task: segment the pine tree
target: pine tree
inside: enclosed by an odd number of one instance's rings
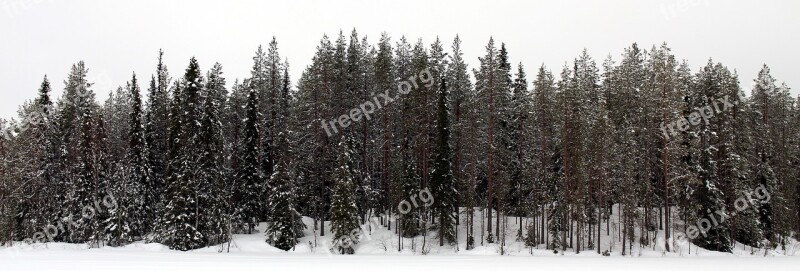
[[[790,96],[786,85],[776,86],[776,80],[771,76],[769,67],[764,64],[755,81],[755,85],[750,98],[750,108],[753,113],[752,119],[754,132],[762,134],[763,138],[755,141],[751,162],[755,168],[754,174],[757,184],[762,185],[771,196],[771,200],[761,205],[759,212],[763,233],[767,240],[773,247],[780,244],[785,246],[786,238],[790,233],[792,212],[787,210],[793,205],[790,195],[796,195],[796,186],[791,182],[793,173],[789,164],[791,162],[789,133],[793,129],[788,127],[793,99]]]
[[[707,123],[703,121],[698,121],[698,133],[700,140],[699,150],[710,150],[700,152],[699,159],[699,178],[701,182],[696,189],[694,196],[699,208],[694,211],[693,217],[699,220],[706,219],[707,213],[713,214],[726,208],[725,197],[725,185],[720,169],[722,161],[718,161],[719,157],[724,157],[725,152],[724,142],[720,138],[724,125],[721,118],[713,118]],[[697,96],[697,108],[713,107],[712,103],[722,94],[721,82],[729,73],[723,65],[710,62],[697,75],[698,81],[696,86]],[[732,248],[729,220],[718,224],[714,224],[706,231],[701,230],[701,234],[693,242],[699,246],[708,249],[717,251],[730,252]]]
[[[474,226],[475,190],[474,182],[476,175],[474,170],[468,170],[467,165],[472,165],[470,169],[475,169],[475,164],[470,162],[477,158],[472,154],[475,148],[468,148],[471,139],[475,138],[470,130],[475,118],[470,117],[470,106],[474,101],[474,93],[467,69],[467,65],[464,61],[460,38],[457,35],[452,44],[452,52],[447,70],[447,79],[449,83],[450,105],[453,121],[450,129],[452,138],[454,155],[452,167],[455,180],[461,196],[458,206],[464,206],[466,210],[466,238],[467,242],[466,246],[468,250],[474,247]]]
[[[756,201],[748,202],[751,207],[741,210],[736,206],[738,198],[748,193],[754,188],[758,186],[753,177],[753,165],[748,157],[753,147],[753,132],[744,95],[735,77],[724,82],[725,94],[725,99],[729,99],[732,104],[732,108],[727,108],[722,104],[721,117],[726,119],[726,133],[729,137],[725,148],[729,150],[721,164],[724,172],[730,180],[728,185],[729,193],[726,200],[727,210],[736,210],[736,216],[732,217],[731,230],[733,240],[754,247],[762,247],[764,238],[757,211],[761,203]]]
[[[645,152],[641,151],[645,143],[651,140],[644,131],[647,126],[643,126],[646,122],[645,114],[642,109],[646,104],[642,97],[644,95],[642,91],[646,77],[644,64],[646,51],[641,50],[635,42],[623,54],[623,58],[619,65],[610,73],[612,85],[608,91],[608,98],[609,114],[612,126],[616,128],[612,136],[616,141],[612,144],[618,148],[610,158],[611,167],[615,169],[610,172],[611,198],[617,199],[618,207],[621,218],[619,231],[623,244],[622,255],[630,255],[634,240],[634,226],[639,218],[636,206],[640,204],[639,200],[645,197],[641,195],[650,181],[644,181],[647,175],[638,173],[643,172],[648,158]]]
[[[677,89],[678,74],[676,70],[677,66],[677,62],[666,44],[662,44],[658,49],[654,49],[649,64],[653,74],[653,92],[658,96],[654,98],[659,112],[654,113],[660,116],[653,118],[658,120],[664,127],[679,116],[680,93]],[[661,191],[661,200],[663,204],[664,219],[663,222],[666,226],[661,225],[665,231],[665,240],[669,240],[671,232],[670,187],[670,181],[680,176],[673,173],[673,168],[675,164],[675,150],[679,141],[672,137],[677,137],[677,133],[668,132],[667,128],[662,128],[661,143],[657,150],[661,155],[659,163],[661,171],[657,178],[660,184],[656,190]],[[665,251],[670,252],[670,242],[665,242]]]
[[[375,112],[373,129],[374,143],[374,150],[377,154],[374,164],[377,166],[374,189],[378,192],[375,199],[377,211],[382,211],[387,214],[391,213],[394,207],[393,192],[393,183],[392,152],[394,148],[393,139],[395,125],[393,125],[396,114],[396,110],[381,110]],[[388,34],[384,32],[381,36],[374,57],[371,73],[373,80],[375,91],[379,92],[391,89],[396,86],[394,83],[394,67],[392,51],[392,46]],[[391,222],[382,216],[381,219],[382,225],[387,226],[391,231]]]
[[[559,195],[559,199],[552,213],[561,215],[553,219],[560,219],[560,229],[561,237],[552,239],[562,241],[559,247],[563,253],[567,248],[572,247],[572,243],[569,237],[572,229],[572,222],[574,207],[574,199],[577,194],[571,190],[575,187],[571,184],[577,179],[576,169],[580,168],[574,152],[577,152],[581,146],[577,142],[579,138],[577,134],[580,112],[578,101],[580,100],[577,93],[575,84],[577,80],[571,80],[574,72],[565,65],[562,70],[558,84],[558,109],[560,114],[560,121],[561,153],[559,162],[561,163],[561,174],[558,180],[561,186],[558,190]]]
[[[431,161],[434,157],[430,155],[434,139],[434,116],[431,109],[436,107],[434,100],[436,89],[431,88],[436,84],[421,84],[416,82],[422,80],[424,76],[433,76],[436,71],[431,72],[431,66],[429,53],[421,39],[413,46],[411,57],[411,76],[404,80],[412,81],[419,86],[413,87],[413,91],[404,97],[410,118],[405,123],[408,128],[408,150],[412,152],[410,158],[415,164],[416,175],[420,178],[414,183],[404,183],[406,193],[404,199],[410,199],[412,195],[419,195],[419,191],[424,188],[428,189],[430,185]],[[427,230],[430,215],[426,205],[414,206],[413,214],[414,218],[407,220],[406,228],[411,235],[423,234],[422,247],[424,251],[427,240]],[[415,225],[416,229],[410,230],[412,221],[417,221]],[[416,250],[416,240],[412,239],[412,249]],[[435,82],[437,78],[431,78],[430,82]],[[406,181],[416,179],[412,178]]]
[[[538,70],[536,78],[533,83],[534,109],[533,115],[534,125],[531,139],[536,141],[533,150],[535,157],[533,165],[533,179],[534,189],[538,188],[532,199],[541,199],[537,202],[540,206],[541,217],[540,238],[537,243],[545,243],[548,247],[555,250],[559,247],[550,247],[551,243],[546,243],[548,230],[553,237],[558,238],[558,232],[561,228],[560,224],[548,228],[548,221],[560,222],[560,213],[553,213],[559,208],[558,203],[564,202],[561,197],[559,177],[561,168],[560,159],[559,141],[560,137],[556,136],[558,123],[555,118],[556,108],[555,98],[556,92],[555,80],[551,72],[543,64]],[[560,245],[560,240],[552,240],[552,244]]]
[[[498,116],[496,100],[498,95],[497,84],[498,79],[496,74],[498,61],[497,58],[498,53],[495,47],[493,38],[490,38],[489,42],[486,47],[487,54],[482,58],[479,58],[481,64],[479,70],[473,70],[476,81],[475,87],[481,103],[481,115],[487,118],[485,122],[486,128],[486,142],[480,142],[487,147],[486,156],[486,171],[487,187],[485,199],[486,199],[487,224],[486,231],[487,229],[486,241],[489,243],[494,243],[495,237],[492,233],[492,215],[494,206],[493,201],[495,197],[493,193],[495,185],[492,181],[496,179],[497,169],[496,161],[497,159],[497,145],[495,137]]]
[[[334,152],[330,141],[335,133],[339,133],[338,128],[330,127],[331,104],[329,100],[332,96],[331,84],[328,80],[334,76],[329,75],[330,70],[331,44],[325,35],[318,47],[312,64],[304,70],[298,84],[298,90],[294,94],[296,98],[292,107],[293,116],[297,130],[296,136],[303,139],[298,142],[298,152],[301,157],[307,157],[298,161],[298,173],[303,176],[302,181],[298,186],[307,192],[307,201],[304,207],[313,219],[315,235],[319,229],[320,235],[325,236],[325,226],[323,222],[328,215],[329,205],[327,204],[331,186],[330,171],[334,166],[332,162]]]

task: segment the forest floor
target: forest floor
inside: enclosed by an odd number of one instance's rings
[[[49,243],[43,244],[16,243],[11,247],[0,247],[0,271],[28,270],[226,270],[312,270],[319,267],[328,270],[478,270],[489,271],[554,267],[560,270],[701,270],[738,270],[778,268],[790,271],[800,265],[800,257],[785,256],[800,256],[800,243],[792,239],[784,249],[766,251],[737,244],[732,254],[705,250],[682,240],[672,240],[672,252],[664,252],[664,231],[653,231],[648,235],[652,242],[647,247],[635,242],[632,251],[623,256],[621,252],[622,244],[614,232],[618,231],[616,217],[612,217],[610,235],[606,236],[605,222],[601,228],[601,251],[610,250],[608,258],[592,250],[586,250],[576,254],[572,248],[556,254],[542,246],[531,249],[515,239],[519,228],[518,219],[509,216],[506,228],[506,243],[501,252],[499,243],[480,245],[480,224],[475,226],[476,246],[473,250],[464,250],[466,228],[462,222],[458,232],[459,246],[439,246],[435,233],[431,232],[424,238],[424,250],[422,236],[415,238],[402,238],[402,249],[398,252],[398,237],[395,233],[373,223],[356,247],[356,255],[336,255],[329,250],[331,234],[320,236],[314,232],[311,218],[303,218],[307,227],[305,234],[293,251],[283,251],[267,244],[263,234],[266,224],[262,223],[254,234],[235,234],[231,243],[185,252],[173,251],[160,244],[139,242],[122,247],[105,247],[90,249],[84,244]]]

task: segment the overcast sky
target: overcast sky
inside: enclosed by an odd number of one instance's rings
[[[711,58],[737,70],[746,93],[762,64],[768,64],[777,80],[788,82],[796,96],[800,87],[800,55],[797,50],[800,46],[800,1],[644,0],[618,1],[464,1],[373,1],[175,1],[159,0],[113,1],[0,0],[0,118],[9,118],[25,100],[32,99],[44,75],[48,75],[57,96],[61,94],[64,80],[72,63],[83,59],[89,68],[89,79],[98,84],[94,89],[102,102],[109,91],[129,79],[133,71],[137,74],[144,90],[155,69],[159,47],[165,50],[165,60],[173,77],[181,77],[190,57],[197,56],[203,71],[216,62],[222,63],[229,85],[237,78],[248,76],[255,50],[260,43],[266,45],[275,35],[282,56],[290,60],[292,80],[296,81],[303,68],[308,65],[323,34],[335,36],[341,28],[347,37],[354,27],[360,36],[367,35],[371,43],[376,43],[382,31],[387,31],[396,42],[403,34],[413,43],[420,37],[427,45],[440,36],[448,50],[456,33],[461,36],[467,63],[474,67],[490,36],[507,45],[512,63],[522,63],[529,69],[529,77],[539,65],[544,64],[557,73],[566,61],[574,59],[585,46],[599,64],[610,53],[617,61],[623,49],[635,41],[646,49],[666,41],[678,58],[688,60],[694,72]]]

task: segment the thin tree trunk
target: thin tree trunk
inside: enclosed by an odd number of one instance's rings
[[[488,77],[488,107],[489,112],[488,117],[488,145],[489,149],[487,165],[487,207],[488,211],[487,215],[487,227],[488,233],[491,237],[492,229],[492,222],[493,178],[494,174],[493,167],[494,145],[493,141],[494,131],[494,92],[493,94],[494,86],[494,71],[490,69]],[[488,58],[489,63],[493,63],[494,61],[492,48],[490,48],[489,59]]]

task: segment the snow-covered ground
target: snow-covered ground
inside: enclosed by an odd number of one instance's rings
[[[583,251],[579,255],[569,250],[562,255],[542,247],[532,250],[514,238],[519,226],[514,218],[509,218],[506,232],[507,238],[504,255],[500,255],[500,247],[496,244],[480,245],[479,239],[474,250],[464,250],[466,228],[459,228],[459,249],[453,246],[439,246],[434,233],[429,233],[425,241],[425,254],[422,248],[423,238],[403,239],[403,251],[397,252],[397,235],[383,227],[373,225],[371,230],[356,247],[356,255],[334,255],[327,249],[331,234],[324,236],[315,235],[311,226],[311,219],[303,218],[307,226],[306,235],[294,250],[286,252],[266,244],[263,232],[266,226],[263,222],[258,228],[259,233],[235,235],[230,245],[214,246],[187,252],[172,251],[160,244],[135,243],[124,247],[115,248],[107,247],[87,249],[87,245],[58,243],[38,244],[15,243],[12,247],[0,247],[0,271],[33,270],[223,270],[463,270],[481,270],[485,271],[525,269],[564,270],[728,270],[768,269],[787,270],[796,270],[800,263],[800,244],[794,241],[788,245],[786,251],[771,251],[755,250],[738,245],[733,253],[724,253],[702,250],[693,245],[689,253],[689,242],[675,242],[673,252],[663,253],[663,233],[656,235],[655,245],[647,246],[634,245],[632,255],[621,256],[621,242],[615,242],[613,235],[602,239],[602,251],[614,246],[609,257],[599,255],[594,251]],[[476,239],[480,238],[480,225],[476,225]],[[317,247],[312,246],[316,239]]]
[[[17,270],[131,270],[144,271],[167,270],[401,270],[481,270],[485,271],[508,270],[642,270],[797,270],[800,260],[796,257],[722,257],[718,256],[685,258],[677,257],[638,257],[634,258],[612,257],[538,257],[534,256],[522,257],[445,255],[425,256],[394,255],[390,256],[372,255],[327,256],[322,254],[295,253],[253,252],[229,254],[198,252],[181,253],[177,252],[154,251],[146,247],[141,248],[105,249],[86,251],[62,250],[43,250],[21,254],[15,257],[1,256],[0,269],[8,271]]]

